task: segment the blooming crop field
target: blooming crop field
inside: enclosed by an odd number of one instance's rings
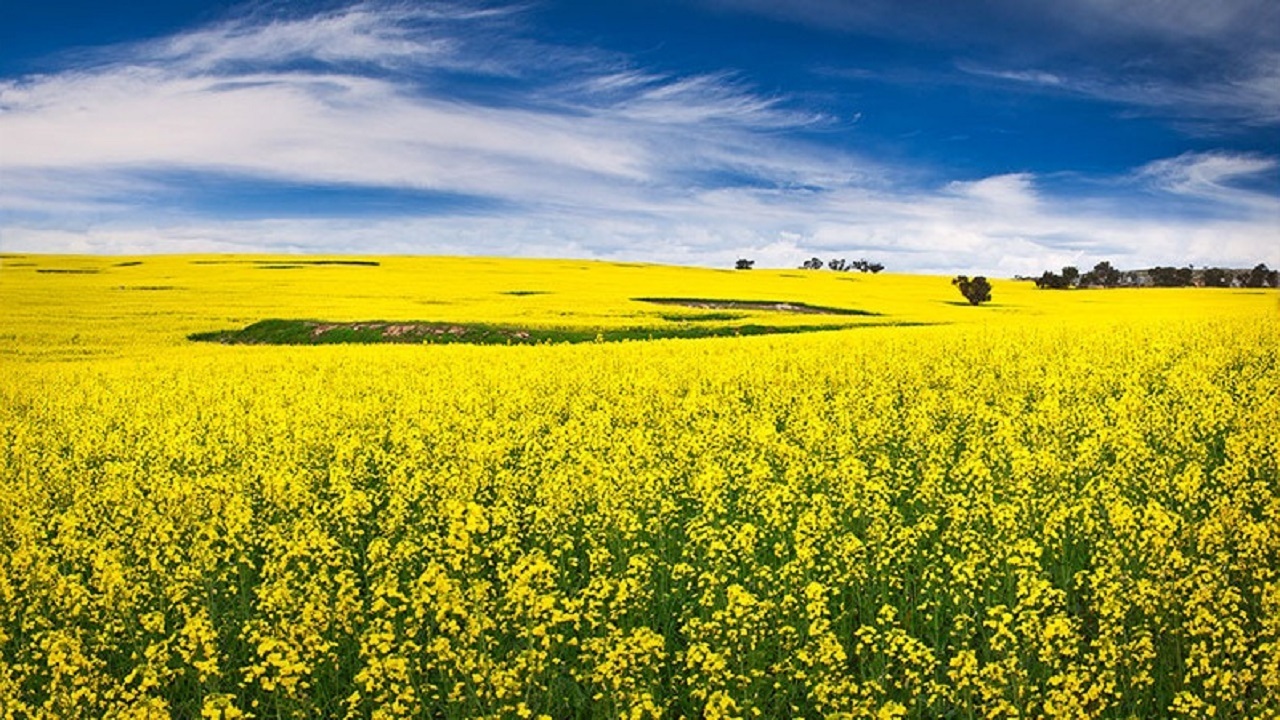
[[[726,718],[1280,717],[1280,298],[1276,291],[1213,289],[1037,291],[1027,283],[995,281],[992,304],[970,308],[946,278],[761,270],[737,272],[579,262],[433,258],[327,262],[247,257],[89,258],[9,255],[0,264],[0,718]],[[267,318],[478,323],[534,328],[839,325],[844,329],[764,336],[492,346],[413,344],[289,346],[194,343],[188,334],[239,328]],[[735,299],[730,308],[644,302],[634,298]],[[865,314],[806,314],[745,301],[855,310]]]

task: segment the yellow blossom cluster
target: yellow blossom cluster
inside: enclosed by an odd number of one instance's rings
[[[386,290],[351,278],[388,269],[415,299],[429,298],[427,261],[275,270],[170,257],[117,268],[107,260],[34,258],[0,266],[0,714],[0,719],[153,718],[983,718],[1280,717],[1280,328],[1276,295],[1210,290],[1039,293],[997,282],[1010,299],[1005,309],[954,307],[946,279],[865,278],[819,277],[800,299],[937,324],[768,337],[507,347],[441,346],[230,347],[188,344],[182,333],[265,316],[410,319]],[[625,300],[706,277],[706,293],[748,293],[749,273],[620,268],[487,261],[437,296],[488,322],[520,318],[503,304],[465,303],[488,286],[590,297],[616,276],[641,278],[583,313],[652,313]],[[165,299],[110,311],[100,298],[127,283],[224,303],[208,309]],[[545,321],[578,305],[558,298],[527,319]],[[807,280],[770,275],[761,296]],[[34,274],[58,263],[102,272]],[[276,295],[244,297],[269,275]]]

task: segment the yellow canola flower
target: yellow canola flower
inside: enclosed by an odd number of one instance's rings
[[[1200,289],[1049,292],[997,280],[991,307],[956,306],[948,278],[761,271],[746,273],[582,262],[377,258],[378,266],[250,257],[84,258],[29,256],[0,264],[0,718],[202,717],[207,718],[903,717],[1280,717],[1280,328],[1275,291]],[[843,331],[758,337],[530,346],[228,346],[190,343],[185,335],[273,318],[416,320],[590,330],[723,324],[860,325]],[[833,316],[651,304],[636,297],[786,300],[879,314]]]

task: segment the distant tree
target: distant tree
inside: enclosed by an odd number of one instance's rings
[[[983,302],[991,301],[991,287],[985,276],[977,276],[971,279],[964,275],[959,275],[952,280],[952,284],[958,287],[961,293],[972,305],[976,306]]]
[[[801,269],[820,270],[824,266],[824,262],[820,258],[814,257],[802,263]]]
[[[1123,275],[1121,271],[1111,265],[1110,261],[1102,261],[1095,265],[1093,272],[1098,275],[1102,285],[1105,287],[1117,287],[1122,283]]]
[[[858,259],[848,263],[843,269],[852,271],[855,270],[865,273],[878,273],[884,269],[884,264],[870,262],[865,259]]]
[[[1041,289],[1065,289],[1071,286],[1064,276],[1049,271],[1045,271],[1040,278],[1035,280],[1036,286]]]
[[[1062,268],[1062,272],[1061,275],[1067,286],[1074,286],[1078,284],[1080,276],[1080,271],[1075,266],[1067,266]]]
[[[754,260],[740,258],[736,262],[735,269],[740,270],[748,270],[753,268],[754,264]]]
[[[1265,264],[1259,264],[1252,269],[1244,279],[1244,283],[1246,287],[1253,288],[1276,287],[1280,278],[1280,272],[1269,270]]]
[[[1230,287],[1232,283],[1233,277],[1231,273],[1224,269],[1220,268],[1206,268],[1202,274],[1202,284],[1206,287]]]
[[[1174,274],[1177,268],[1157,266],[1150,269],[1148,272],[1152,285],[1159,287],[1165,287],[1172,286],[1175,281]]]
[[[1122,273],[1111,265],[1108,261],[1103,261],[1096,264],[1092,270],[1084,274],[1080,279],[1079,284],[1085,286],[1115,287],[1121,284]]]
[[[831,270],[838,271],[845,271],[850,269],[845,259],[833,259],[829,260],[827,265]]]
[[[1151,269],[1148,273],[1154,286],[1161,287],[1183,287],[1192,285],[1193,271],[1191,267],[1181,268],[1158,266]]]

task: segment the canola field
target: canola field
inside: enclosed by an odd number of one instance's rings
[[[737,272],[582,262],[375,257],[360,265],[239,256],[110,257],[0,256],[0,718],[1280,718],[1280,295],[1275,290],[1163,289],[1054,292],[997,280],[991,305],[968,307],[946,278],[763,270]],[[633,301],[638,296],[785,301],[866,311],[851,329],[760,337],[503,346],[433,345],[236,346],[189,342],[188,334],[236,328],[267,318],[501,323],[546,328],[656,328],[683,323],[849,324],[851,318],[756,310],[716,313]]]

